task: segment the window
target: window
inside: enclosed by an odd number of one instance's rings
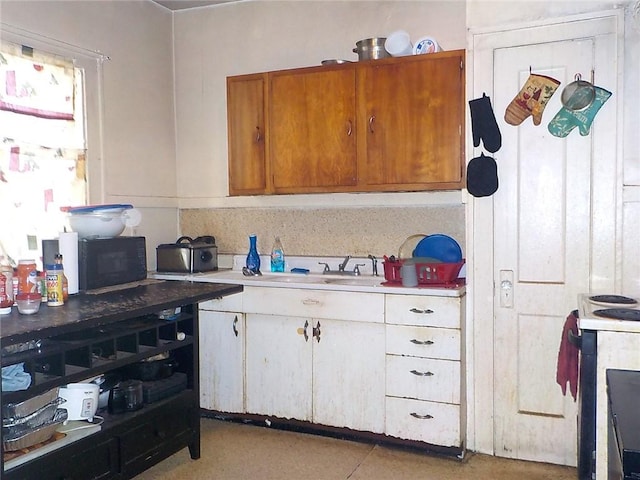
[[[83,205],[89,203],[88,132],[91,125],[88,113],[97,118],[99,91],[100,56],[90,52],[78,52],[66,45],[50,45],[27,38],[7,41],[4,27],[0,56],[0,212],[2,224],[0,231],[0,248],[7,254],[14,265],[21,259],[34,259],[42,270],[42,240],[54,238],[67,226],[66,216],[59,207],[70,205]],[[38,43],[38,48],[30,47]]]

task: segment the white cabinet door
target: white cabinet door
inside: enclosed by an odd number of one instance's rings
[[[319,342],[317,336],[313,338],[313,421],[320,424],[379,433],[384,432],[385,384],[385,333],[383,324],[313,319],[313,325],[317,331],[319,323]]]
[[[311,319],[304,318],[257,314],[246,314],[246,408],[248,413],[270,415],[281,418],[312,421],[312,334]]]
[[[244,409],[244,328],[243,315],[239,313],[219,312],[210,311],[200,309],[199,317],[200,385],[200,407],[206,409],[234,413],[242,413]]]

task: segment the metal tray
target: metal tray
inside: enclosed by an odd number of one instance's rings
[[[12,418],[25,417],[29,415],[55,400],[59,397],[59,388],[57,387],[42,394],[33,397],[19,403],[10,403],[2,406],[2,418]]]
[[[59,425],[68,419],[68,415],[66,410],[57,410],[57,411],[54,417],[51,421],[16,438],[4,438],[3,443],[4,451],[14,451],[24,449],[45,441],[52,437]]]

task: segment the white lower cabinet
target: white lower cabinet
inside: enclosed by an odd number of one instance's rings
[[[462,373],[463,352],[461,328],[464,308],[461,297],[444,297],[401,295],[386,295],[386,418],[385,433],[390,436],[447,447],[464,448],[465,417],[462,408],[464,404]]]
[[[464,377],[462,368],[464,357],[462,328],[464,315],[463,297],[415,295],[246,286],[242,294],[202,304],[200,314],[201,404],[203,408],[225,412],[254,414],[369,432],[446,447],[464,448]]]
[[[236,294],[220,299],[200,303],[199,312],[200,394],[200,407],[209,410],[232,413],[244,413],[244,368],[245,346],[245,324],[242,309],[242,294]]]
[[[382,296],[364,293],[266,288],[256,287],[245,290],[245,306],[248,311],[260,311],[264,313],[246,313],[246,412],[290,419],[305,420],[324,425],[381,433],[384,428],[384,411],[385,393],[383,352],[384,348],[384,304]],[[297,316],[281,315],[295,311]]]

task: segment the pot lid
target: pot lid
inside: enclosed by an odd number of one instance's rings
[[[71,213],[71,214],[78,213],[92,213],[104,211],[115,210],[121,210],[132,209],[134,205],[126,204],[102,204],[100,205],[90,205],[73,207],[71,206],[66,206],[60,207],[60,211]]]

